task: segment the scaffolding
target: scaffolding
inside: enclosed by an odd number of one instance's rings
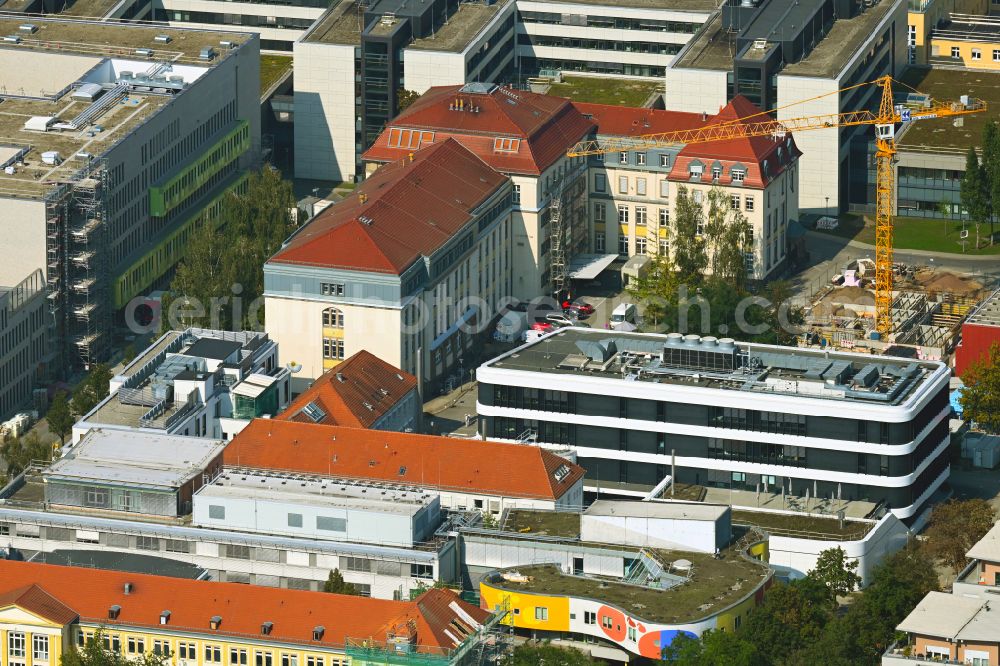
[[[80,179],[73,183],[71,191],[71,215],[68,228],[69,258],[68,280],[71,288],[69,302],[70,335],[76,352],[76,362],[86,368],[104,357],[110,345],[110,327],[109,297],[105,292],[108,284],[107,265],[108,257],[106,220],[107,210],[108,172],[103,163],[95,162]]]

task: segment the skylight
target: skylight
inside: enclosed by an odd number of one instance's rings
[[[314,402],[309,402],[301,411],[314,422],[317,423],[321,422],[326,417],[326,413]]]

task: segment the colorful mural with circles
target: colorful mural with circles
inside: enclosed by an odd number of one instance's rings
[[[681,634],[696,638],[709,629],[724,628],[731,632],[750,610],[763,600],[764,590],[771,584],[771,577],[740,602],[694,623],[670,625],[651,622],[614,606],[590,599],[503,589],[485,581],[480,584],[481,606],[489,611],[499,608],[506,599],[510,606],[513,627],[535,631],[570,632],[605,639],[636,655],[657,659],[661,657],[663,648],[668,646]]]

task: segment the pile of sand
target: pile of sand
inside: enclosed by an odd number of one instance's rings
[[[929,292],[946,293],[965,295],[978,291],[982,288],[981,284],[973,280],[959,276],[949,272],[939,272],[931,276],[927,276],[924,280],[920,280],[924,289]]]
[[[835,304],[848,305],[852,304],[865,305],[874,305],[874,297],[872,292],[861,287],[853,286],[848,286],[835,289],[823,299],[823,304]]]

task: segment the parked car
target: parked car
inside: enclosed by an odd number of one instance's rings
[[[576,301],[571,304],[569,309],[575,310],[582,315],[587,316],[594,314],[594,307],[590,304],[583,301]]]
[[[548,322],[556,326],[573,326],[576,322],[574,317],[564,313],[550,313],[545,315],[544,321]]]
[[[554,329],[554,325],[547,321],[536,321],[531,324],[531,330],[546,332],[548,332]]]
[[[623,303],[614,308],[610,321],[611,328],[616,330],[627,328],[634,331],[637,324],[637,310],[635,304]]]

